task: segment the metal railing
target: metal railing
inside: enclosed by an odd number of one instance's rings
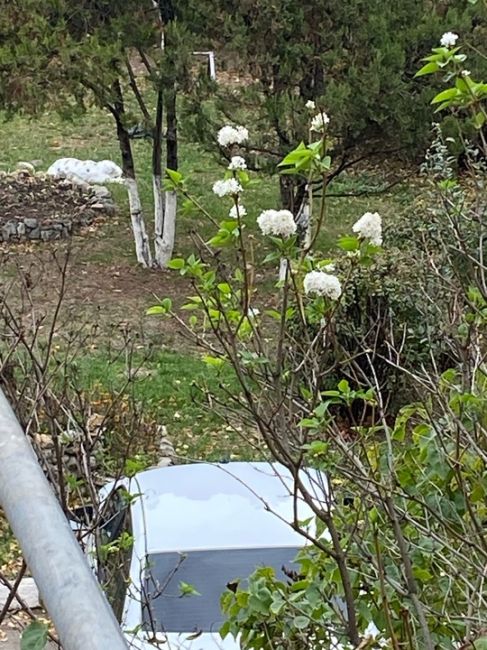
[[[47,481],[31,446],[7,400],[0,388],[0,503],[22,550],[25,559],[38,587],[44,605],[53,622],[64,650],[127,650],[127,646],[117,621],[90,567],[52,490]]]

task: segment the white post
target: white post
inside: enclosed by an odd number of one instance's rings
[[[43,473],[32,448],[4,395],[0,389],[0,503],[20,545],[25,559],[38,587],[42,600],[55,626],[64,650],[127,650],[127,645],[111,609],[80,547],[60,506]]]
[[[203,56],[207,57],[208,61],[208,71],[209,75],[212,80],[216,80],[216,71],[215,56],[214,51],[195,51],[192,55],[199,56]]]
[[[209,60],[209,73],[210,77],[212,80],[216,80],[216,73],[215,56],[213,51],[208,52]]]

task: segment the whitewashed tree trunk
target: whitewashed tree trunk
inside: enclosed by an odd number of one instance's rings
[[[158,238],[156,232],[156,239],[155,243],[156,249],[156,259],[157,265],[161,268],[165,268],[171,259],[173,253],[175,238],[177,203],[177,193],[173,191],[167,191],[163,194],[164,200],[163,219],[162,238]]]
[[[155,262],[157,266],[162,268],[163,264],[162,263],[164,257],[163,252],[163,237],[165,217],[165,199],[161,184],[161,177],[157,175],[153,175],[152,179],[154,206],[154,250]]]
[[[137,183],[135,179],[125,177],[125,183],[128,193],[130,214],[135,243],[137,260],[143,267],[148,268],[152,267],[152,260],[148,236],[147,235]]]

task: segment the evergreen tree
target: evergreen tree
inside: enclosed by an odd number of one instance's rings
[[[128,190],[131,217],[138,261],[148,268],[153,262],[139,195],[131,139],[138,135],[146,136],[152,147],[155,226],[155,264],[165,266],[171,257],[174,241],[176,210],[176,198],[173,193],[163,194],[161,182],[163,161],[162,150],[164,127],[163,107],[166,106],[166,148],[167,166],[177,169],[177,138],[176,97],[179,77],[184,78],[185,58],[181,53],[182,40],[172,18],[175,14],[170,0],[138,2],[134,0],[29,0],[23,3],[12,0],[0,14],[0,105],[8,113],[22,111],[32,114],[48,106],[64,113],[84,109],[86,102],[92,102],[110,113],[114,119],[120,150],[125,181]],[[134,54],[142,60],[145,72],[142,79],[134,71],[131,60]]]
[[[414,80],[422,53],[438,42],[443,32],[451,29],[469,37],[473,44],[482,42],[487,34],[487,11],[479,4],[474,6],[466,0],[435,1],[427,0],[311,0],[299,4],[291,0],[241,0],[216,0],[210,12],[200,5],[200,15],[193,21],[195,31],[199,23],[216,46],[223,43],[220,58],[236,61],[238,70],[252,77],[252,83],[231,89],[213,85],[204,80],[196,87],[186,109],[187,121],[192,133],[208,145],[214,146],[213,133],[216,127],[229,120],[246,124],[250,118],[256,167],[275,169],[275,165],[289,149],[305,139],[309,114],[304,106],[311,99],[331,116],[330,132],[334,139],[334,166],[330,180],[358,160],[371,157],[383,158],[394,152],[412,156],[423,150],[434,113],[428,104],[435,90]],[[282,204],[297,213],[304,196],[304,185],[281,177]]]

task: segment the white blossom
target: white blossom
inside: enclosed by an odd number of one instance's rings
[[[232,207],[229,212],[229,217],[233,219],[237,219],[239,217],[238,216],[242,217],[246,216],[247,212],[244,206],[240,204],[238,204],[238,215],[237,212],[237,207],[236,205],[232,206]]]
[[[324,130],[326,126],[330,121],[329,116],[323,112],[316,115],[312,118],[311,125],[311,130],[313,131],[320,132]]]
[[[241,144],[248,139],[248,131],[245,127],[241,126],[235,127],[228,125],[221,128],[218,133],[217,140],[220,146],[225,147],[235,144]]]
[[[305,105],[305,106],[308,110],[313,111],[316,109],[316,105],[314,101],[312,100],[308,100]]]
[[[228,169],[234,171],[239,170],[243,170],[247,169],[247,167],[246,162],[244,158],[240,156],[233,156],[229,164]]]
[[[471,74],[470,70],[464,69],[466,70],[462,70],[461,73],[462,77],[469,77]]]
[[[358,236],[364,239],[368,239],[374,246],[382,246],[382,221],[380,216],[377,212],[373,213],[367,212],[353,225],[352,229]]]
[[[258,218],[257,222],[261,230],[264,235],[272,235],[284,237],[288,237],[294,234],[297,229],[293,214],[287,210],[271,210],[273,209],[263,211]]]
[[[228,179],[216,181],[213,186],[213,192],[220,197],[223,197],[229,195],[236,195],[243,191],[243,189],[238,181],[233,178]]]
[[[258,308],[248,307],[247,314],[248,318],[255,318],[260,315],[260,311]]]
[[[447,32],[442,35],[440,42],[443,47],[448,47],[446,48],[454,47],[458,38],[459,38],[457,34],[452,32]]]
[[[342,295],[342,288],[339,279],[334,275],[315,270],[310,272],[305,275],[303,284],[306,295],[313,294],[320,296],[325,296],[333,300],[337,300]]]

